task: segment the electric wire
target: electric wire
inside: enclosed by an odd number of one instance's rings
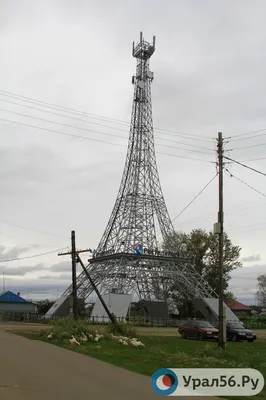
[[[72,134],[47,128],[40,127],[20,122],[10,120],[2,118],[0,118],[0,121],[2,121],[19,125],[29,127],[34,129],[38,129],[43,131],[47,131],[53,133],[59,134],[70,137],[87,140],[117,146],[127,148],[127,146],[122,144],[104,141],[98,139],[90,138],[83,136]],[[162,154],[170,156],[179,157],[178,155],[172,155],[164,153],[157,152],[157,154]],[[179,148],[184,151],[192,151],[202,153],[201,151],[191,150],[187,149],[183,149]],[[174,146],[166,146],[171,148]],[[206,162],[206,160],[201,160],[205,162]],[[183,157],[179,156],[181,157],[179,158],[185,158]],[[212,154],[210,153],[205,153],[208,154]],[[209,162],[211,162],[212,161],[207,161]]]
[[[172,219],[172,223],[189,207],[200,195],[211,183],[217,176],[218,174],[217,172],[212,179],[208,182],[194,198],[186,205],[174,219]]]
[[[35,254],[30,256],[21,257],[17,258],[0,260],[1,263],[6,262],[18,261],[33,258],[43,256],[57,252],[68,249],[70,247],[66,247],[62,248],[47,252]]]
[[[67,136],[91,141],[108,144],[123,147],[128,147],[126,146],[121,144],[103,141],[97,139],[85,137],[86,136],[81,136],[63,132],[51,129],[40,127],[34,126],[32,125],[14,121],[1,118],[0,119],[2,121],[7,122],[15,124],[32,128],[59,134]]]
[[[234,175],[227,169],[225,170],[229,173],[230,177],[232,177],[239,181],[240,182],[253,190],[258,193],[265,197],[266,197],[266,194],[263,193],[258,190],[252,186],[248,184],[239,178],[238,178]]]
[[[261,157],[263,158],[258,158],[252,159],[242,160],[241,162],[257,161],[262,160],[266,160],[266,157]]]
[[[61,235],[48,232],[47,232],[40,230],[23,226],[18,224],[13,223],[13,222],[2,220],[0,220],[0,223],[16,227],[27,230],[39,233],[56,237],[60,237],[66,239],[70,239],[70,237],[68,237]]]
[[[264,173],[258,170],[244,164],[240,162],[225,156],[224,157],[224,158],[229,160],[244,167],[253,171],[262,175],[266,176],[266,173]]]
[[[266,128],[262,128],[262,129],[257,130],[244,133],[231,136],[231,138],[234,138],[246,136],[250,135],[254,133],[259,133],[265,131],[266,131]]]
[[[195,158],[188,157],[184,156],[174,155],[176,154],[171,154],[167,153],[159,152],[156,151],[156,154],[164,155],[174,157],[185,159],[187,159],[195,161],[199,161],[207,163],[216,164],[216,162],[212,161],[206,160]]]
[[[75,114],[88,116],[92,118],[100,120],[104,120],[108,122],[112,122],[118,124],[127,125],[128,127],[129,123],[125,121],[108,117],[101,116],[96,114],[89,113],[62,106],[47,102],[35,99],[25,96],[19,95],[6,91],[0,89],[0,93],[4,96],[10,97],[14,98],[18,100],[26,101],[31,103],[36,104],[36,103],[45,107],[55,108],[60,110],[64,110]],[[156,130],[164,132],[168,132],[172,134],[176,134],[178,135],[180,134],[193,137],[194,135],[198,140],[198,135],[184,132],[180,132],[172,130],[165,129],[159,128],[155,128]],[[212,142],[208,136],[205,136],[201,135],[201,140],[205,139],[209,139],[207,140],[212,143]]]
[[[250,231],[257,229],[262,229],[266,228],[266,222],[264,222],[257,224],[249,225],[238,227],[227,229],[228,233],[230,231],[244,230],[242,229],[245,229],[245,230],[245,232]],[[252,229],[247,229],[244,228],[250,228]]]
[[[237,213],[240,212],[244,211],[251,208],[263,206],[265,207],[266,203],[264,202],[265,203],[258,204],[254,204],[250,206],[239,209],[239,206],[235,206],[231,208],[230,207],[230,212],[227,212],[223,214],[226,215],[230,215],[234,213],[235,215],[236,211],[231,211],[237,209]],[[202,218],[195,220],[186,221],[183,223],[180,224],[182,225],[189,225],[203,221],[213,219],[213,214],[206,214]]]
[[[115,126],[107,125],[96,122],[75,117],[71,115],[66,115],[55,112],[50,110],[46,110],[36,107],[31,106],[27,104],[23,104],[0,98],[0,102],[1,101],[28,108],[47,113],[65,118],[69,118],[78,121],[105,127],[121,131],[126,132],[128,133],[129,129],[129,126],[128,129],[119,128]],[[188,140],[194,140],[202,142],[203,141],[211,143],[213,142],[205,140],[197,137],[188,137],[181,134],[176,134],[174,135],[170,133],[162,132],[158,132],[163,135],[172,136],[176,137],[175,136],[187,139]],[[165,139],[158,137],[156,138],[158,139],[173,142],[169,139]],[[186,145],[195,147],[199,147],[201,146],[191,145],[187,142]],[[155,129],[153,130],[156,132],[159,130]],[[179,143],[181,142],[177,142],[175,143]],[[206,147],[201,147],[204,148]]]
[[[234,148],[232,150],[234,151],[248,149],[252,148],[257,147],[265,146],[266,144],[266,143],[263,143],[259,144],[251,145],[247,146]]]
[[[96,131],[85,128],[80,127],[67,124],[61,122],[53,121],[33,116],[16,112],[13,111],[0,108],[0,111],[2,111],[21,116],[25,117],[30,118],[44,122],[46,122],[59,125],[76,129],[104,135],[116,137],[121,138],[125,140],[129,139],[126,137],[116,135],[103,132],[99,131]],[[205,151],[201,151],[190,149],[185,149],[174,146],[160,144],[155,143],[159,146],[165,147],[176,148],[180,150],[184,150],[201,153],[206,154],[212,154],[210,153]],[[182,142],[176,142],[174,143],[179,143],[183,145],[193,146],[194,145],[184,143]],[[200,149],[205,149],[204,147],[195,145],[195,147],[202,148]],[[211,151],[213,150],[209,149],[207,149]],[[162,139],[160,140],[164,140],[166,139]]]
[[[240,141],[246,140],[255,139],[253,138],[261,137],[266,135],[266,133],[262,134],[256,135],[254,135],[250,137],[246,137],[242,138],[242,137],[234,139],[230,139],[229,137],[230,141],[231,142],[239,141],[242,140]]]
[[[106,128],[114,129],[117,131],[127,132],[128,134],[128,129],[124,129],[109,125],[101,124],[97,122],[91,121],[89,121],[85,119],[74,117],[71,115],[66,115],[62,114],[49,110],[44,110],[40,108],[31,106],[27,105],[29,104],[24,104],[16,103],[13,101],[2,99],[0,97],[0,101],[2,101],[13,104],[23,107],[26,107],[31,109],[36,110],[50,114],[65,118],[70,118],[76,120],[74,121],[79,121],[91,124],[102,126]],[[206,147],[194,145],[189,143],[176,142],[178,141],[168,139],[164,139],[160,137],[155,138],[158,140],[164,140],[168,142],[178,143],[179,144],[183,144],[187,146],[191,146],[201,148],[201,149],[212,150],[210,149],[206,149]],[[180,137],[182,137],[186,139],[195,140],[199,140],[201,139],[192,138],[180,135]],[[108,135],[107,133],[103,132],[91,131],[90,129],[86,129],[89,131],[95,133],[100,133],[106,135]],[[123,139],[128,139],[128,137],[120,136],[116,136]],[[10,110],[6,110],[2,109],[2,111],[11,112]],[[75,128],[79,129],[80,128],[75,126]],[[50,121],[54,123],[56,122],[54,121]],[[164,134],[168,135],[170,134],[166,133]],[[70,126],[72,125],[68,125],[66,126]],[[109,135],[112,136],[110,133]],[[58,124],[60,124],[59,121]]]

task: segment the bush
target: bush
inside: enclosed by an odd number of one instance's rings
[[[73,318],[67,317],[66,318],[62,318],[55,321],[51,321],[51,331],[54,335],[55,339],[62,341],[65,339],[69,339],[72,335],[78,338],[84,334],[87,335],[91,334],[95,336],[96,330],[95,328],[90,325],[88,321],[81,319],[74,320]],[[46,330],[46,334],[47,336],[47,332]]]
[[[125,323],[121,322],[123,323],[118,323],[115,327],[112,323],[108,324],[107,329],[107,333],[117,335],[122,335],[128,337],[136,337],[136,330],[133,326],[128,324],[129,323]]]

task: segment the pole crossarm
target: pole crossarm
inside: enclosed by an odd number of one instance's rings
[[[92,250],[90,249],[86,249],[82,250],[76,250],[77,255],[78,254],[81,253],[85,253],[87,252],[92,253]],[[58,256],[71,255],[72,253],[70,250],[69,252],[59,253],[58,252]]]

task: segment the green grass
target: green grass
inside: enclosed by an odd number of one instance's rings
[[[98,359],[123,368],[142,374],[150,376],[158,369],[164,367],[177,368],[253,368],[258,370],[266,377],[266,344],[257,342],[253,343],[229,343],[226,351],[224,352],[218,349],[217,343],[212,343],[200,342],[196,340],[183,340],[178,338],[174,338],[159,336],[142,336],[141,341],[145,344],[146,348],[133,348],[129,346],[124,346],[113,341],[102,339],[99,343],[91,342],[86,342],[79,346],[71,345],[66,338],[51,341],[47,339],[47,331],[32,333],[19,332],[19,334],[31,339],[36,339],[51,343]],[[235,400],[266,400],[266,388],[259,395],[250,397],[231,397]]]

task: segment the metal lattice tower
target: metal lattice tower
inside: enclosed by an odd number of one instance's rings
[[[155,50],[155,36],[152,44],[145,42],[141,32],[139,44],[133,43],[132,56],[137,59],[136,75],[131,79],[134,86],[134,94],[128,148],[124,170],[117,198],[109,221],[94,256],[89,262],[87,268],[94,282],[100,286],[102,294],[113,292],[120,293],[130,293],[134,290],[142,300],[160,300],[165,299],[169,280],[174,280],[181,291],[186,293],[188,297],[211,297],[215,295],[202,278],[193,268],[190,259],[181,256],[178,248],[176,252],[167,253],[160,248],[159,241],[159,234],[164,241],[174,230],[165,203],[158,175],[155,153],[152,115],[151,92],[151,86],[154,76],[149,67],[149,61]],[[77,282],[78,296],[87,298],[93,291],[83,271],[78,277]],[[72,289],[71,285],[62,296],[70,296]]]

